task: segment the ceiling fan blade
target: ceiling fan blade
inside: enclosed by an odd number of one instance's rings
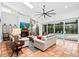
[[[50,17],[53,17],[47,14],[44,14]]]
[[[35,14],[35,16],[40,15],[42,15],[42,13],[40,14]]]
[[[37,18],[39,18],[44,15],[42,14]]]
[[[54,11],[55,10],[49,10],[51,11],[47,11],[46,13]]]
[[[44,17],[45,19],[45,15],[44,13]]]
[[[56,15],[56,13],[48,13],[46,14]]]
[[[35,12],[38,13],[43,13],[41,12]]]

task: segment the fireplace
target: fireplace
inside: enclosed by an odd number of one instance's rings
[[[21,31],[21,37],[25,37],[29,36],[29,30],[28,29],[24,29],[22,30]]]

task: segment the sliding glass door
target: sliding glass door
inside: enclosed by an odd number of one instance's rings
[[[77,34],[78,32],[78,21],[77,20],[73,22],[66,22],[65,25],[65,32],[68,34]]]
[[[62,23],[55,24],[55,33],[63,33],[63,23],[61,22]]]
[[[46,24],[42,26],[42,31],[43,35],[46,34],[47,34],[48,31],[48,34],[51,33],[55,32],[54,31],[54,27],[53,29],[54,24]]]
[[[48,34],[51,33],[55,32],[54,31],[53,24],[48,24]]]
[[[42,32],[44,36],[45,32],[47,35],[47,25],[43,25],[42,28]]]

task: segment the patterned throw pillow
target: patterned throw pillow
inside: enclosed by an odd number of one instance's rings
[[[38,39],[42,40],[42,36],[37,36],[37,40]]]

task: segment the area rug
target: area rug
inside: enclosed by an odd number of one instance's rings
[[[40,49],[35,48],[33,44],[34,43],[30,41],[29,45],[30,44],[28,47],[32,52],[36,52]]]

